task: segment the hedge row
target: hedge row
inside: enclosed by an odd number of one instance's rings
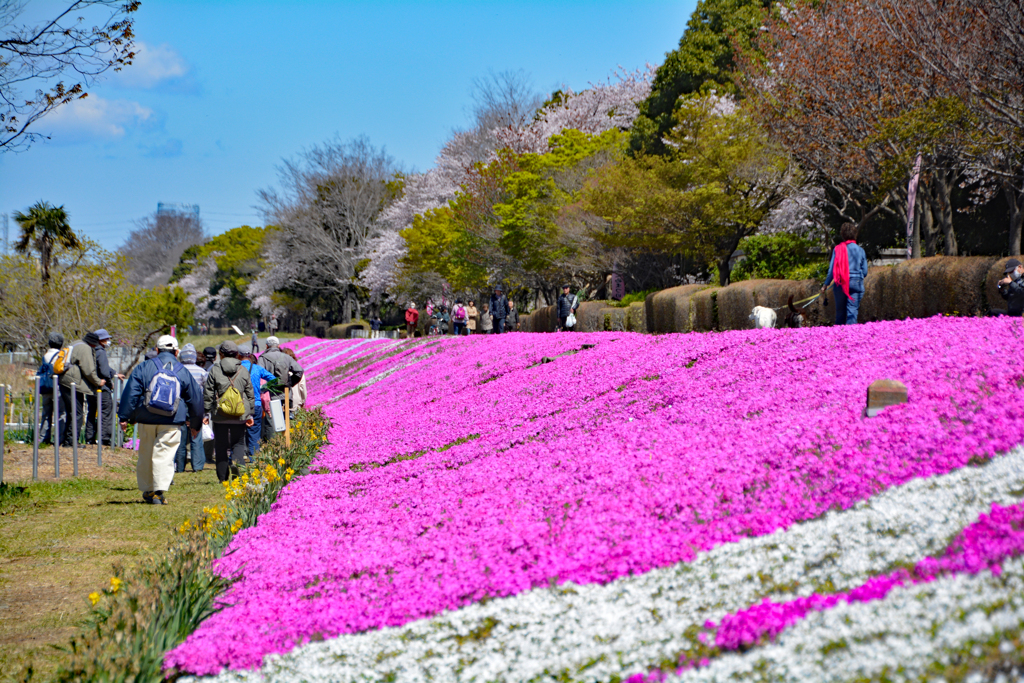
[[[651,293],[644,302],[624,307],[613,307],[608,302],[594,301],[581,304],[577,313],[577,331],[629,331],[659,333],[744,329],[752,327],[749,316],[754,305],[777,309],[781,327],[789,295],[797,302],[816,295],[822,283],[814,281],[749,280],[722,287],[707,285],[686,285]],[[938,314],[969,316],[983,315],[991,308],[1005,308],[1005,301],[998,294],[996,283],[1003,277],[1007,257],[950,257],[938,256],[907,261],[894,266],[869,268],[859,315],[860,322],[929,317]],[[556,330],[555,306],[547,306],[521,318],[521,330],[529,332],[552,332]],[[819,299],[805,309],[806,325],[828,325],[834,320],[835,303],[830,290],[828,296]]]

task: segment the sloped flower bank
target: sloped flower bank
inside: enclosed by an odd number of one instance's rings
[[[168,664],[201,674],[260,666],[269,654],[287,652],[304,642],[336,638],[267,662],[267,672],[299,671],[305,680],[328,665],[322,680],[609,680],[667,667],[688,650],[700,651],[702,625],[761,602],[852,589],[877,576],[937,553],[993,503],[1015,504],[1013,483],[963,500],[954,486],[947,495],[955,504],[910,518],[876,554],[871,545],[845,547],[842,540],[816,539],[812,547],[836,547],[800,562],[767,549],[778,535],[860,514],[857,504],[900,485],[913,487],[936,475],[986,472],[1012,459],[982,464],[1024,440],[1020,356],[1006,351],[1021,343],[1020,320],[934,319],[833,329],[773,330],[653,337],[612,333],[478,337],[419,342],[302,340],[296,346],[310,372],[310,399],[334,419],[329,446],[313,464],[314,475],[293,482],[257,526],[240,533],[216,569],[245,576],[223,599],[227,606],[167,657]],[[867,384],[881,378],[901,380],[910,388],[911,401],[867,421],[861,416]],[[592,610],[594,621],[577,621],[579,609]],[[727,586],[718,584],[720,570],[733,578]],[[750,545],[765,542],[763,553],[749,553]],[[739,571],[726,559],[741,552]]]

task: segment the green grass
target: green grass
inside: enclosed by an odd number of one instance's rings
[[[236,334],[222,335],[181,335],[178,343],[182,346],[187,343],[190,343],[201,353],[204,348],[208,346],[218,347],[221,342],[226,341],[232,341],[238,343],[250,341],[251,335],[250,331],[241,336]],[[299,339],[307,335],[296,333],[290,333],[284,332],[275,334],[282,342],[289,340]],[[258,333],[259,343],[261,350],[265,349],[266,340],[270,335],[265,332],[263,333]]]
[[[167,547],[175,536],[175,530],[187,519],[196,517],[204,507],[223,502],[223,492],[211,464],[200,473],[179,473],[167,495],[169,506],[144,505],[136,485],[134,472],[123,466],[111,468],[106,478],[84,478],[26,483],[0,491],[0,606],[0,683],[20,680],[20,674],[31,661],[42,679],[49,679],[66,657],[53,646],[65,644],[82,627],[89,614],[88,593],[108,587],[114,564],[132,566],[153,552]]]

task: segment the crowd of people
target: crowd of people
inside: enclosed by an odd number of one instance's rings
[[[495,287],[489,299],[478,309],[475,301],[458,298],[450,305],[435,306],[432,300],[428,299],[424,309],[427,319],[424,326],[426,335],[451,333],[456,336],[479,334],[499,334],[520,330],[519,312],[514,301],[505,294],[501,285]],[[570,286],[565,284],[557,303],[561,329],[571,331],[575,324],[575,313],[580,303],[578,297],[570,293]],[[407,337],[414,337],[420,325],[420,311],[414,302],[409,302],[405,315]],[[379,317],[373,329],[379,329]]]
[[[176,473],[201,471],[208,462],[214,463],[221,482],[238,474],[238,467],[251,460],[271,434],[269,415],[272,402],[288,390],[290,411],[304,407],[306,396],[304,371],[291,349],[282,349],[276,335],[266,339],[266,350],[259,355],[256,335],[249,343],[222,342],[218,348],[205,347],[201,355],[191,343],[180,347],[175,336],[162,335],[127,377],[112,370],[107,353],[112,335],[100,328],[67,345],[62,334],[52,333],[39,371],[41,402],[41,442],[47,445],[57,441],[67,447],[82,439],[73,426],[84,427],[86,443],[113,445],[115,411],[122,431],[134,426],[138,446],[137,481],[144,503],[167,504],[166,494]],[[116,405],[113,389],[114,378],[126,381]]]

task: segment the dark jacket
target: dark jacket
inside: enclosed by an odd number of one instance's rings
[[[95,348],[95,354],[97,369],[97,373],[100,378],[106,380],[107,384],[103,388],[104,392],[111,390],[111,382],[115,375],[110,365],[106,350],[101,345]]]
[[[302,379],[303,369],[295,359],[281,351],[278,346],[271,347],[259,357],[258,364],[278,378],[282,386],[295,386]]]
[[[212,416],[212,421],[218,423],[242,423],[255,414],[255,397],[251,378],[249,373],[237,358],[223,358],[210,369],[203,390],[203,402],[205,411]],[[219,407],[219,399],[228,390],[229,386],[233,386],[240,392],[245,408],[245,414],[239,418],[222,415]]]
[[[1016,316],[1024,314],[1024,276],[1016,280],[1004,285],[997,285],[999,294],[1007,301],[1007,314]]]
[[[566,318],[573,312],[578,309],[579,305],[578,297],[571,293],[569,294],[560,294],[557,301],[557,317],[562,318]]]
[[[503,294],[500,295],[492,294],[489,301],[490,315],[494,318],[505,318],[508,314],[508,302],[507,297]]]
[[[181,385],[180,399],[175,416],[165,416],[152,413],[145,407],[145,395],[150,383],[156,372],[153,361],[145,361],[136,366],[127,380],[119,405],[118,414],[120,420],[131,423],[169,425],[182,425],[188,422],[191,428],[197,430],[201,428],[203,417],[203,403],[202,390],[189,371],[177,361],[173,353],[161,351],[155,360],[169,370],[176,364],[180,366],[174,374]]]
[[[518,324],[519,320],[518,309],[510,308],[508,313],[506,322],[509,327],[513,327]]]
[[[71,343],[71,351],[68,360],[68,367],[60,377],[60,386],[69,391],[73,382],[75,384],[77,393],[83,395],[93,395],[95,388],[98,388],[102,379],[97,373],[96,359],[93,347],[81,339]]]

